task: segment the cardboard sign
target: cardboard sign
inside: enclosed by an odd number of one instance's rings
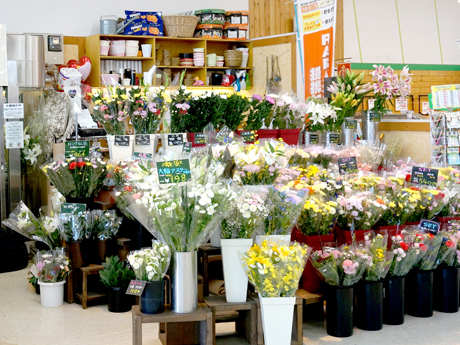
[[[24,117],[24,105],[21,103],[7,103],[5,104],[4,105],[4,119],[23,119]]]
[[[329,135],[329,139],[330,143],[339,144],[340,142],[340,134],[330,133]]]
[[[396,111],[407,111],[408,109],[408,102],[406,98],[403,98],[399,97],[401,98],[396,98],[395,107]]]
[[[78,203],[62,203],[61,206],[61,213],[69,213],[73,214],[84,213],[86,210],[86,204]]]
[[[175,146],[182,145],[183,143],[183,135],[181,134],[168,134],[168,146]]]
[[[129,146],[130,138],[129,136],[116,135],[114,141],[114,145],[117,146]]]
[[[376,112],[369,112],[369,121],[372,122],[379,122],[380,120],[380,114]]]
[[[189,159],[181,159],[183,160],[165,161],[156,163],[157,165],[158,175],[160,184],[165,184],[186,182],[191,180],[191,176],[190,165]]]
[[[420,229],[422,232],[426,232],[431,233],[435,235],[439,232],[441,228],[441,224],[437,222],[433,221],[425,220],[422,219],[420,223]]]
[[[368,109],[370,110],[374,108],[375,100],[376,99],[368,99]]]
[[[150,135],[135,135],[135,145],[142,146],[149,146],[150,144]]]
[[[430,105],[429,102],[422,102],[422,114],[428,114],[430,109]]]
[[[141,296],[143,292],[146,285],[146,281],[132,280],[131,280],[127,290],[126,293],[126,294],[130,295]]]
[[[351,129],[356,130],[357,128],[357,120],[351,119],[347,119],[346,117],[345,122],[345,128],[347,129]]]
[[[344,157],[342,158],[338,158],[338,162],[339,172],[341,174],[346,174],[357,173],[358,171],[357,158],[355,157]]]
[[[242,131],[241,134],[242,139],[243,137],[243,141],[244,143],[253,142],[256,140],[255,135],[255,131]]]
[[[194,140],[194,144],[206,144],[206,141],[204,133],[200,132],[199,133],[195,133]]]
[[[434,169],[419,167],[414,166],[412,169],[411,179],[411,183],[424,185],[435,186],[437,185],[438,174],[438,170]]]
[[[65,156],[66,158],[73,157],[85,157],[89,156],[90,145],[90,141],[68,141],[66,142],[65,143]]]
[[[192,144],[191,142],[185,142],[184,144],[183,142],[183,147],[182,152],[185,153],[189,153],[191,152]]]
[[[150,153],[134,152],[133,153],[133,157],[143,159],[147,159],[151,160],[153,156],[154,155]]]

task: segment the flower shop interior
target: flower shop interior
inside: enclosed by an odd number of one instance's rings
[[[154,2],[145,0],[75,3],[24,0],[0,3],[0,200],[0,345],[57,344],[156,344],[171,345],[220,344],[313,345],[334,343],[349,344],[459,344],[460,300],[460,109],[460,39],[453,26],[460,14],[460,0],[205,0]]]

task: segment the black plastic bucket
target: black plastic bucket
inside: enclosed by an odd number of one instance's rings
[[[433,270],[415,270],[408,275],[406,279],[406,287],[405,291],[406,303],[406,310],[409,315],[416,317],[431,317],[433,314]]]
[[[457,267],[447,267],[436,269],[434,273],[434,284],[433,288],[434,294],[434,309],[441,312],[448,313],[455,313],[459,311],[459,272]]]
[[[388,277],[384,280],[383,287],[383,323],[389,325],[400,325],[404,323],[404,316],[405,310],[404,306],[405,300],[404,296],[405,292],[405,277],[394,276],[392,277]]]
[[[327,333],[332,336],[339,337],[347,337],[352,336],[353,332],[353,287],[347,287],[331,286],[329,285],[326,290],[326,315]]]
[[[381,330],[383,326],[383,285],[382,281],[360,281],[354,289],[355,295],[355,323],[358,328],[365,330],[372,331]]]
[[[164,312],[165,297],[164,280],[159,280],[161,281],[147,282],[143,292],[140,298],[140,312],[147,314],[156,314]]]

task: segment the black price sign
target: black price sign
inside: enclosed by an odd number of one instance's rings
[[[149,146],[150,144],[150,135],[135,135],[135,145],[144,146]]]
[[[346,174],[357,173],[358,171],[357,158],[355,157],[344,157],[342,158],[338,158],[338,162],[339,172],[341,174]]]
[[[175,146],[182,145],[183,143],[183,135],[181,134],[168,134],[168,146]]]
[[[160,184],[165,184],[186,182],[191,180],[191,176],[190,165],[189,159],[183,159],[181,160],[168,161],[160,162],[156,162],[157,166],[159,179]]]
[[[116,135],[114,141],[114,145],[117,146],[129,146],[130,138],[129,136],[124,136]]]
[[[431,186],[435,186],[437,185],[438,175],[438,170],[434,169],[419,167],[414,166],[412,169],[411,179],[411,183]]]
[[[89,141],[67,141],[69,142],[65,142],[65,156],[66,158],[73,157],[85,157],[89,156],[89,153],[90,145]]]
[[[183,142],[183,147],[182,152],[185,153],[189,153],[191,152],[192,144],[191,142],[185,142],[184,144]]]
[[[353,129],[353,130],[357,129],[357,120],[349,119],[345,119],[345,128],[348,129]]]
[[[196,133],[195,132],[194,140],[194,144],[206,144],[206,141],[204,133],[200,132]]]
[[[73,214],[84,213],[86,210],[86,204],[76,203],[62,203],[61,206],[61,213],[70,214],[68,213]]]
[[[425,220],[421,220],[420,225],[420,229],[421,231],[431,233],[435,235],[439,232],[441,228],[441,224],[437,222],[433,221]]]
[[[317,134],[310,134],[309,137],[309,144],[319,144],[319,135]]]
[[[126,294],[130,295],[141,296],[143,292],[146,285],[146,281],[132,280],[131,280],[127,290],[126,293]]]
[[[256,138],[255,137],[255,131],[242,131],[241,133],[241,137],[242,137],[244,142],[246,143],[250,142],[254,142]]]
[[[225,126],[217,133],[216,137],[219,138],[224,138],[228,137],[231,131],[230,130],[227,126]]]
[[[133,153],[133,157],[135,158],[146,159],[151,160],[153,156],[151,153],[134,152]]]
[[[380,114],[376,112],[369,112],[369,121],[372,122],[379,122],[380,120]]]
[[[330,143],[339,144],[340,142],[340,134],[330,133],[329,135],[329,139]]]

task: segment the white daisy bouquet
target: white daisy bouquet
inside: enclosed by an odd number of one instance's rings
[[[131,267],[134,271],[136,279],[143,281],[159,281],[163,279],[169,267],[171,255],[171,252],[169,246],[161,243],[153,239],[152,244],[152,248],[146,248],[129,253],[127,259]]]
[[[69,274],[71,270],[70,261],[65,255],[65,248],[57,248],[56,250],[44,251],[37,252],[34,259],[35,265],[38,271],[38,278],[41,282],[46,283],[54,283],[64,281]]]
[[[9,216],[9,218],[3,221],[2,224],[14,230],[28,238],[42,242],[48,245],[50,249],[61,247],[61,238],[58,230],[59,222],[57,217],[51,217],[40,215],[40,217],[36,218],[27,206],[21,201],[20,201],[18,205]]]

